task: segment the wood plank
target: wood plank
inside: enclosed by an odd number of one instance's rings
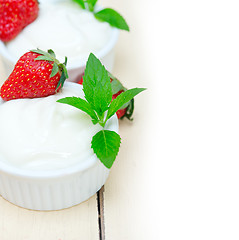
[[[150,159],[146,149],[147,139],[143,139],[146,135],[139,133],[140,120],[137,120],[133,125],[126,123],[121,124],[120,134],[122,138],[122,143],[120,152],[110,174],[110,176],[105,186],[105,193],[104,197],[105,201],[105,230],[106,240],[114,239],[115,240],[122,240],[120,239],[129,240],[143,240],[148,239],[150,232],[149,228],[150,222],[148,211],[149,203],[153,193],[149,193],[147,189],[148,177],[147,170]],[[138,113],[137,118],[141,117]]]
[[[98,211],[99,231],[99,239],[101,240],[105,240],[105,228],[104,211],[104,185],[97,193],[97,201]]]
[[[12,204],[0,197],[0,240],[7,240],[12,239],[17,240],[32,240],[30,239],[39,240],[45,239],[68,240],[88,239],[93,240],[99,239],[98,226],[98,219],[96,199],[96,195],[85,202],[76,206],[63,210],[42,212],[44,211],[34,211],[23,209]]]
[[[124,120],[120,122],[120,133],[122,142],[119,154],[111,170],[109,178],[105,186],[105,192],[104,196],[105,202],[105,236],[106,240],[134,240],[157,239],[155,238],[150,238],[151,232],[150,226],[149,205],[148,201],[150,197],[147,184],[149,183],[147,174],[149,163],[152,161],[149,146],[150,134],[145,129],[149,129],[150,121],[149,123],[150,114],[149,109],[151,90],[147,75],[146,60],[144,57],[144,51],[143,38],[140,24],[143,24],[144,19],[140,20],[140,16],[144,16],[142,8],[138,6],[139,2],[135,0],[130,1],[115,1],[112,3],[105,1],[103,6],[108,6],[118,10],[127,20],[131,29],[129,33],[121,31],[119,41],[117,45],[115,68],[113,72],[123,83],[127,88],[138,87],[147,87],[147,91],[142,93],[135,98],[135,103],[134,122]],[[137,8],[133,7],[137,5]]]
[[[118,64],[115,73],[124,75],[127,84],[134,80],[133,75],[137,76],[148,72],[147,81],[158,81],[158,89],[154,92],[156,101],[151,109],[154,111],[158,110],[160,116],[154,126],[160,125],[160,132],[155,129],[154,134],[158,134],[155,158],[151,158],[151,148],[148,149],[149,157],[145,154],[145,141],[141,129],[150,127],[152,114],[148,115],[148,121],[141,120],[142,110],[136,110],[135,121],[130,129],[125,122],[121,127],[121,133],[124,138],[118,159],[111,172],[110,177],[105,187],[105,205],[106,239],[122,239],[126,240],[151,239],[169,240],[180,239],[188,240],[195,239],[239,239],[239,233],[238,229],[239,201],[238,187],[239,177],[238,173],[239,145],[238,83],[239,73],[238,69],[239,41],[238,26],[239,19],[238,12],[239,6],[237,1],[230,1],[230,5],[223,1],[219,2],[214,0],[204,1],[165,1],[160,1],[160,8],[155,6],[156,1],[151,1],[144,4],[145,10],[133,16],[126,15],[132,24],[131,28],[140,27],[148,37],[147,45],[141,46],[154,53],[151,58],[145,58],[141,52],[137,55],[131,56],[134,50],[126,48],[119,53],[127,57],[117,59]],[[126,2],[122,0],[130,13],[137,12],[139,6],[134,0]],[[124,44],[136,49],[140,44],[125,37]],[[140,63],[138,58],[144,58],[145,63],[150,60],[151,68],[147,68],[144,64],[139,64],[137,69],[130,64]],[[145,161],[151,168],[150,172],[140,169],[145,167]],[[155,237],[145,236],[145,232],[150,234],[150,224]],[[150,207],[150,214],[144,209],[146,201]],[[136,102],[136,107],[142,102],[143,94]],[[130,2],[135,2],[135,8],[131,6]],[[146,12],[149,5],[151,12]],[[121,11],[124,16],[126,11]],[[138,81],[143,81],[141,76]],[[160,191],[160,197],[156,196]],[[160,35],[156,36],[155,31]]]

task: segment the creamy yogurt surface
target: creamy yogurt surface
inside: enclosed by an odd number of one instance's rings
[[[68,66],[82,63],[86,61],[90,52],[96,53],[106,45],[112,35],[113,28],[107,23],[98,21],[91,12],[84,10],[76,3],[71,0],[59,0],[57,1],[42,1],[39,5],[39,15],[37,19],[25,28],[23,30],[16,38],[6,44],[8,50],[14,57],[18,58],[29,50],[39,48],[44,50],[53,49],[57,57],[60,61],[64,61],[66,55],[68,58]]]
[[[42,98],[28,99],[18,99],[5,102],[0,100],[0,160],[6,163],[22,169],[35,170],[52,170],[65,168],[73,165],[85,161],[94,155],[91,145],[92,137],[103,128],[99,124],[95,125],[91,122],[91,118],[85,113],[78,109],[69,105],[55,102],[59,99],[68,96],[74,96],[84,98],[82,86],[74,83],[66,83],[61,91],[54,95]]]

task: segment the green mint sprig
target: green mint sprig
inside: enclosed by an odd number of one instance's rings
[[[83,9],[89,9],[91,11],[95,10],[94,9],[95,3],[96,5],[97,0],[72,0],[75,2],[79,4],[82,8]]]
[[[100,21],[107,22],[113,27],[115,27],[119,29],[129,31],[129,27],[125,19],[116,11],[110,8],[106,8],[95,12],[95,7],[97,0],[72,0],[77,3],[81,6],[82,9],[87,9],[92,12],[94,12],[94,17]]]
[[[57,100],[57,102],[70,105],[75,107],[83,111],[89,115],[92,119],[92,124],[99,124],[104,128],[93,136],[91,144],[91,147],[96,155],[100,160],[107,168],[111,168],[119,151],[121,140],[120,136],[116,132],[104,129],[105,125],[110,118],[120,109],[138,94],[146,89],[144,88],[134,88],[123,92],[119,95],[112,102],[112,97],[113,93],[108,72],[98,59],[91,53],[88,59],[86,66],[85,73],[83,79],[83,89],[85,96],[85,100],[77,97],[68,97]]]

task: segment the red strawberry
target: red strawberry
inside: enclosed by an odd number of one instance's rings
[[[0,0],[0,39],[5,42],[9,41],[16,37],[22,30],[25,27],[36,19],[38,15],[39,9],[37,0]]]
[[[25,0],[26,17],[26,24],[25,26],[29,25],[31,23],[37,18],[39,10],[39,8],[38,4],[39,4],[37,0]]]
[[[78,84],[84,85],[83,84],[83,75],[80,80],[79,79]]]
[[[48,52],[43,51],[38,49],[39,50],[33,50],[24,54],[18,61],[15,66],[13,71],[8,78],[1,87],[0,94],[3,100],[7,101],[9,100],[23,98],[30,98],[45,97],[56,93],[63,85],[65,80],[68,76],[65,65],[66,65],[66,61],[62,64],[55,58],[55,54],[52,50],[48,50]]]
[[[116,113],[116,114],[118,118],[119,119],[123,117],[126,113],[127,108],[122,108],[124,109],[119,109]],[[112,99],[113,100],[119,95],[123,92],[125,91],[123,90],[121,90],[115,94],[113,94]]]
[[[120,82],[119,80],[115,78],[112,74],[108,72],[110,79],[113,93],[112,97],[112,101],[113,100],[119,95],[123,92],[127,90]],[[129,119],[130,120],[132,120],[131,116],[132,116],[134,108],[134,99],[132,99],[123,109],[119,109],[116,113],[116,114],[119,120],[125,117]],[[83,77],[81,77],[81,79],[77,82],[82,85],[83,83]]]

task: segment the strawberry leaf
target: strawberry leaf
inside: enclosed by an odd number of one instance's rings
[[[48,52],[51,56],[52,55],[53,58],[56,58],[56,56],[53,50],[51,49],[49,49]]]
[[[58,65],[59,63],[60,62],[56,59],[55,54],[53,50],[49,49],[48,52],[42,51],[44,50],[37,49],[35,50],[31,50],[31,52],[37,53],[41,55],[39,56],[34,60],[40,60],[53,61],[57,63]]]
[[[117,80],[113,80],[111,83],[112,91],[113,94],[115,94],[119,92],[119,91],[124,89],[123,85],[118,81]]]
[[[65,55],[65,60],[63,64],[66,66],[67,64],[67,57]]]
[[[64,84],[65,80],[69,77],[68,74],[66,67],[67,59],[67,57],[65,57],[65,61],[62,65],[62,63],[58,64],[58,66],[61,71],[61,77],[58,83],[56,90],[58,90],[59,86],[61,88]]]
[[[86,100],[76,97],[67,97],[57,100],[57,102],[70,105],[79,109],[83,111],[89,115],[92,119],[92,122],[94,119],[94,123],[95,125],[98,121],[97,115],[95,113],[92,109],[90,105]]]
[[[133,120],[132,116],[134,111],[134,99],[130,99],[132,100],[130,101],[128,106],[126,110],[126,113],[120,118],[123,119],[125,117],[131,121]]]
[[[120,137],[116,132],[107,130],[102,130],[95,134],[92,139],[91,146],[92,147],[94,152],[99,159],[107,168],[111,168],[119,151],[120,143],[121,143],[121,139]]]
[[[65,81],[68,77],[68,74],[66,68],[64,64],[61,64],[59,65],[62,71],[61,74],[61,76],[56,88],[56,91],[63,86]]]
[[[47,53],[45,51],[38,49],[34,49],[29,51],[36,53],[37,53],[41,55],[45,55]]]
[[[50,62],[54,61],[51,57],[42,55],[39,56],[34,59],[37,60],[41,60],[50,61]]]
[[[116,11],[110,8],[106,8],[98,12],[94,13],[95,17],[99,20],[104,22],[108,22],[111,26],[124,30],[129,31],[129,27],[124,18]]]
[[[131,89],[121,93],[121,94],[117,96],[117,98],[113,100],[109,108],[106,119],[105,121],[106,121],[116,113],[123,105],[127,103],[136,96],[136,95],[145,90],[145,88],[135,88]]]
[[[42,50],[38,49],[35,49],[30,51],[39,54],[41,55],[37,57],[36,56],[35,60],[41,60],[53,62],[53,65],[52,70],[50,76],[51,77],[55,76],[58,72],[62,75],[61,76],[56,88],[56,91],[58,91],[63,85],[65,81],[68,77],[68,73],[66,68],[67,58],[68,57],[65,57],[65,61],[64,63],[60,63],[56,58],[54,51],[51,49],[50,49],[46,52]]]
[[[56,75],[58,73],[59,69],[59,68],[56,62],[54,62],[51,74],[50,73],[50,77],[52,77]]]
[[[65,58],[65,62],[62,64],[60,64],[58,65],[64,73],[67,79],[69,77],[68,74],[66,67],[67,58]]]
[[[112,94],[116,94],[117,93],[121,90],[125,91],[127,90],[118,79],[113,76],[109,71],[108,74],[111,80],[112,80],[111,82]]]

